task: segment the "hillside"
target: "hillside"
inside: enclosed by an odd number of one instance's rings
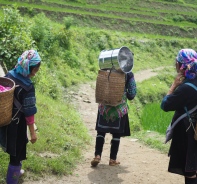
[[[73,17],[75,26],[84,27],[88,27],[98,29],[103,29],[133,33],[143,34],[148,35],[160,35],[167,36],[180,37],[193,38],[197,36],[197,1],[179,1],[175,2],[165,1],[142,1],[138,0],[132,1],[116,1],[118,0],[104,1],[100,0],[88,1],[83,0],[79,1],[65,1],[61,0],[57,1],[53,0],[33,0],[29,1],[25,0],[21,1],[9,0],[7,1],[1,1],[1,6],[8,4],[17,4],[22,13],[27,15],[32,16],[36,15],[37,13],[44,12],[47,16],[56,21],[62,22],[64,17]]]
[[[85,92],[84,88],[80,89],[78,84],[83,84],[95,81],[99,69],[98,62],[99,53],[103,50],[126,46],[131,49],[134,54],[134,63],[133,72],[136,73],[148,69],[148,71],[160,68],[158,75],[146,80],[137,82],[138,90],[138,94],[133,102],[129,104],[129,109],[131,130],[133,134],[142,132],[143,139],[148,138],[147,144],[162,150],[162,143],[156,140],[149,139],[144,133],[141,118],[145,105],[154,101],[160,101],[165,94],[171,84],[174,73],[174,59],[179,49],[185,47],[197,50],[196,40],[197,28],[197,0],[169,0],[163,1],[147,0],[143,1],[135,0],[40,0],[0,0],[0,61],[7,66],[8,70],[14,67],[17,60],[22,51],[32,48],[37,49],[42,58],[42,62],[41,69],[33,80],[36,89],[38,113],[36,115],[36,122],[39,132],[38,131],[39,141],[34,145],[28,145],[28,160],[24,162],[24,168],[27,172],[27,181],[50,175],[60,176],[70,174],[81,159],[83,148],[90,143],[90,138],[84,121],[79,114],[79,109],[73,107],[69,100],[74,98],[84,100],[89,104],[83,94]],[[8,157],[0,151],[0,183],[5,183]],[[84,108],[86,115],[95,112]],[[71,91],[72,87],[76,87],[77,93]],[[168,123],[167,119],[162,119],[162,124]],[[95,123],[95,118],[93,117],[88,120]],[[147,77],[147,73],[142,73],[142,77]],[[68,89],[73,95],[69,96]],[[147,167],[144,163],[143,167]]]

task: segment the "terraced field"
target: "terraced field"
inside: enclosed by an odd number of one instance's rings
[[[23,14],[27,14],[33,16],[38,13],[43,12],[52,19],[56,21],[62,21],[64,17],[72,17],[76,26],[85,27],[89,27],[97,29],[107,29],[117,31],[127,32],[150,35],[157,35],[177,37],[193,38],[197,37],[197,1],[187,1],[183,4],[174,3],[163,1],[143,1],[137,0],[131,1],[127,0],[120,2],[122,1],[113,0],[109,1],[97,0],[92,1],[88,0],[80,0],[80,4],[77,0],[73,2],[61,0],[57,1],[53,0],[33,0],[13,1],[7,0],[0,2],[0,6],[15,4],[17,5]],[[186,2],[192,3],[194,4],[186,4]]]

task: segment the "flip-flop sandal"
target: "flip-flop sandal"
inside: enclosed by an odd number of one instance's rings
[[[95,167],[99,164],[101,159],[99,158],[95,158],[91,161],[91,165],[94,167]]]
[[[120,164],[120,162],[115,160],[110,159],[109,164],[111,166],[115,166]]]

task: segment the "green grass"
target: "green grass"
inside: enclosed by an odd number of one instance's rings
[[[141,118],[142,125],[144,129],[144,130],[148,130],[158,132],[162,134],[165,134],[166,130],[172,119],[174,112],[164,112],[160,107],[160,103],[150,103],[152,104],[147,104],[144,106]]]
[[[165,145],[164,141],[165,143],[165,135],[163,134],[157,133],[159,132],[151,131],[142,130],[137,132],[132,132],[132,137],[135,138],[139,139],[140,142],[146,145],[151,148],[159,150],[162,154],[163,153],[167,154],[169,150],[170,142],[166,143]]]
[[[167,92],[168,87],[166,83],[161,81],[160,80],[158,77],[153,77],[153,78],[149,80],[145,80],[138,84],[138,95],[142,104],[148,104],[152,102],[156,102],[162,99],[163,93],[165,93],[166,90]]]

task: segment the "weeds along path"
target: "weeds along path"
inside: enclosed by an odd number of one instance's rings
[[[107,133],[101,162],[95,169],[90,166],[91,161],[94,156],[94,150],[96,134],[95,128],[95,124],[97,113],[97,108],[98,104],[95,103],[95,82],[94,82],[90,84],[85,84],[81,85],[77,92],[71,91],[69,93],[73,98],[73,103],[78,110],[84,122],[87,127],[92,138],[92,144],[87,147],[84,151],[82,160],[77,166],[72,175],[60,178],[56,178],[53,176],[48,176],[40,181],[32,182],[28,181],[23,183],[30,184],[97,184],[178,184],[183,184],[184,182],[182,177],[178,175],[168,173],[167,171],[169,158],[166,154],[163,154],[156,150],[149,148],[142,144],[137,140],[130,137],[121,138],[120,147],[118,155],[118,160],[122,163],[118,166],[113,167],[108,165],[109,160],[111,135]],[[157,75],[156,70],[152,71],[153,70],[146,70],[141,72],[136,73],[135,76],[137,82],[144,80],[144,76],[147,78]]]

